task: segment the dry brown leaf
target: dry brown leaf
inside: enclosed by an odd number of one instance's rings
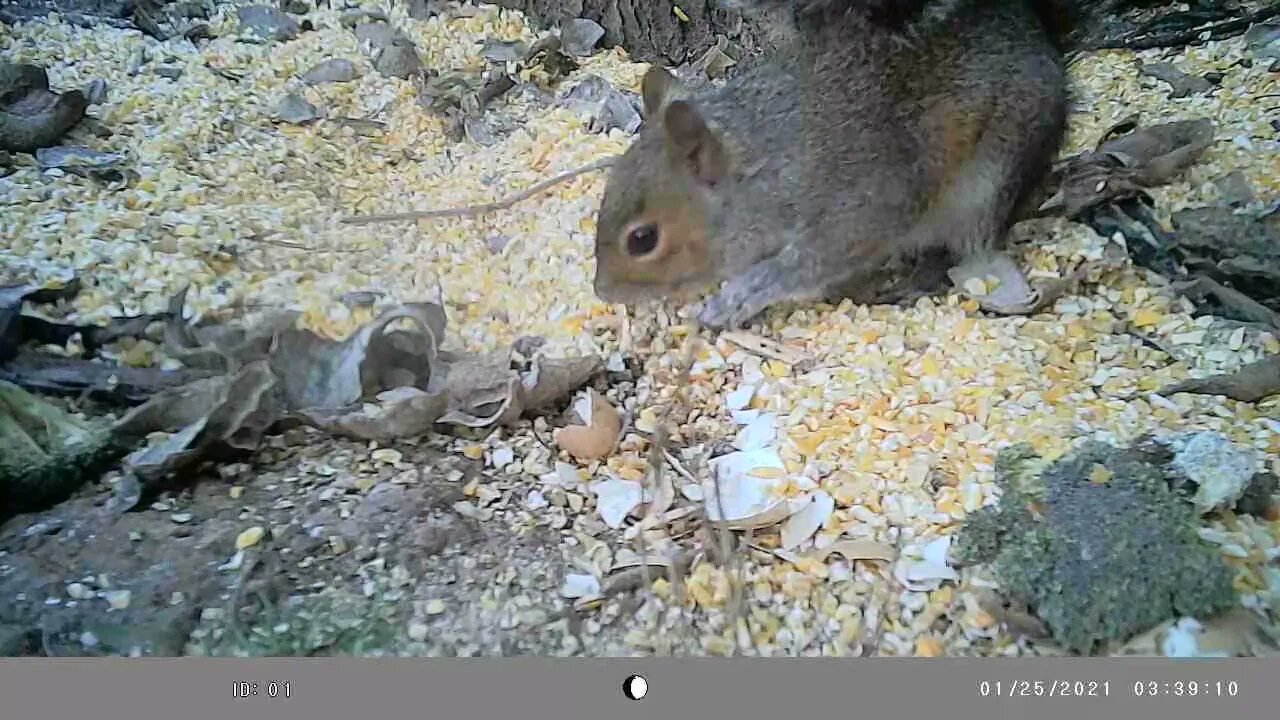
[[[222,322],[208,317],[197,323],[190,323],[182,317],[190,287],[185,287],[171,297],[168,307],[169,318],[164,327],[164,347],[166,354],[182,361],[185,366],[232,372],[242,364],[267,357],[276,336],[294,324],[300,313],[285,309],[270,309],[253,318],[230,318]]]
[[[1280,392],[1280,355],[1274,355],[1244,366],[1235,372],[1175,383],[1159,391],[1160,396],[1178,393],[1189,393],[1211,395],[1221,395],[1242,402],[1252,403]]]
[[[80,90],[73,90],[61,93],[50,91],[45,69],[32,65],[15,65],[5,62],[4,87],[0,87],[0,149],[13,152],[32,153],[51,147],[85,117],[88,100]]]
[[[1195,644],[1198,654],[1211,656],[1224,655],[1231,657],[1273,657],[1278,653],[1276,645],[1266,639],[1258,616],[1245,608],[1235,608],[1201,623],[1201,629],[1196,633]],[[1168,620],[1129,640],[1111,654],[1127,656],[1164,657],[1164,644],[1171,630],[1178,624],[1178,620]]]
[[[612,453],[618,436],[621,431],[621,419],[617,411],[604,397],[589,388],[588,393],[591,410],[590,425],[573,425],[558,429],[553,434],[553,440],[561,448],[580,461],[587,462],[603,459]]]
[[[1176,620],[1167,620],[1145,632],[1130,639],[1120,647],[1109,654],[1114,655],[1144,657],[1162,657],[1161,645],[1166,634],[1175,624]]]
[[[1030,611],[1024,603],[1014,601],[992,590],[984,590],[977,593],[976,597],[979,607],[1015,633],[1034,639],[1042,639],[1050,637],[1051,633],[1046,625]]]
[[[676,491],[670,472],[663,472],[655,479],[657,487],[652,487],[653,498],[646,509],[644,517],[641,522],[642,527],[654,527],[665,522],[667,513],[673,504],[676,496]]]
[[[1258,616],[1244,608],[1236,608],[1202,623],[1204,629],[1200,635],[1197,644],[1202,652],[1211,653],[1228,653],[1234,657],[1253,657],[1276,656],[1277,648],[1264,640]]]
[[[443,308],[431,303],[410,303],[390,308],[344,340],[335,342],[306,330],[288,329],[279,334],[271,353],[272,368],[280,378],[285,400],[291,410],[337,410],[396,386],[411,378],[414,386],[425,387],[432,376],[445,321]],[[417,332],[398,331],[383,332],[391,325],[402,320],[412,321]]]
[[[539,355],[531,361],[531,366],[521,377],[522,406],[525,412],[540,410],[552,404],[559,402],[583,385],[604,368],[603,360],[597,355],[592,356],[561,358],[547,358]]]
[[[861,540],[848,539],[835,542],[831,546],[808,553],[809,557],[819,560],[824,560],[831,555],[839,555],[851,562],[859,560],[875,560],[891,562],[897,558],[897,552],[894,547],[886,544],[868,540]]]
[[[1107,202],[1142,195],[1144,189],[1170,182],[1184,169],[1194,163],[1213,142],[1215,130],[1213,123],[1206,118],[1156,125],[1113,138],[1109,131],[1097,148],[1064,160],[1054,171],[1062,179],[1058,191],[1039,208],[1043,211],[1060,210],[1068,217],[1074,217],[1091,207]]]
[[[446,396],[410,387],[401,387],[379,394],[376,399],[377,404],[363,404],[354,409],[336,411],[317,409],[303,410],[298,414],[310,425],[329,433],[361,440],[389,441],[399,438],[420,436],[432,429],[444,414],[448,400]]]
[[[790,365],[798,365],[809,357],[803,353],[785,346],[768,338],[744,331],[721,332],[720,337],[752,353]]]
[[[440,423],[461,425],[466,427],[479,428],[505,424],[519,417],[522,413],[519,375],[510,368],[510,356],[508,351],[486,355],[451,359],[441,364],[428,386],[428,391],[443,393],[448,397],[448,411],[439,419]]]
[[[118,430],[134,434],[152,429],[169,429],[181,424],[185,426],[161,440],[134,452],[125,462],[142,480],[151,480],[171,473],[196,461],[217,446],[247,451],[257,447],[263,434],[279,417],[277,379],[265,361],[257,361],[246,366],[233,375],[199,383],[198,391],[165,393],[132,411],[117,423]]]
[[[1261,323],[1280,330],[1280,313],[1276,312],[1236,289],[1225,286],[1210,277],[1200,277],[1193,280],[1173,284],[1174,289],[1194,302],[1201,304],[1211,297],[1238,317],[1249,322]]]

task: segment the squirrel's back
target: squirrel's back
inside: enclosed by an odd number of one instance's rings
[[[800,0],[814,6],[825,3],[823,22],[813,24],[793,47],[783,50],[800,84],[805,123],[800,131],[831,179],[823,188],[836,208],[850,201],[841,195],[852,186],[879,193],[901,192],[903,219],[915,222],[920,213],[941,202],[941,195],[979,160],[984,136],[1017,134],[1037,138],[1005,181],[1018,186],[1019,196],[1056,151],[1065,121],[1065,72],[1057,49],[1030,1],[1018,0]],[[873,6],[882,13],[897,12],[887,18],[859,10]]]

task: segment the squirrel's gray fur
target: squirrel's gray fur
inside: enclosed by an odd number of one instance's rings
[[[912,22],[885,21],[851,6],[885,4],[891,0],[845,0],[802,0],[781,10],[796,13],[794,37],[777,54],[746,69],[722,87],[690,91],[661,69],[651,69],[644,82],[646,126],[611,172],[598,218],[596,293],[618,303],[689,296],[722,281],[725,286],[705,302],[698,317],[711,327],[738,326],[779,301],[829,296],[837,288],[878,280],[886,265],[903,254],[943,247],[960,256],[986,251],[1002,241],[1013,208],[1055,155],[1065,124],[1065,75],[1060,57],[1030,4],[1024,0],[929,0]],[[806,20],[802,12],[827,12],[820,23]],[[774,0],[757,0],[767,12]]]

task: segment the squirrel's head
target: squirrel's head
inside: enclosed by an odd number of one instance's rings
[[[672,74],[655,65],[645,75],[642,86],[645,128],[611,170],[599,212],[595,244],[596,270],[594,288],[597,296],[606,301],[626,303],[676,296],[705,289],[716,277],[722,253],[714,230],[716,211],[730,172],[730,155],[720,136],[691,100],[681,99],[686,90]]]

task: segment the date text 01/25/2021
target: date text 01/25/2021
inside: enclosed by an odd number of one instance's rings
[[[1012,681],[982,681],[978,683],[979,694],[983,697],[1110,697],[1112,689],[1112,681],[1042,681],[1016,680]],[[1239,684],[1235,681],[1135,681],[1129,689],[1134,697],[1189,697],[1204,696],[1235,697],[1239,695]]]

